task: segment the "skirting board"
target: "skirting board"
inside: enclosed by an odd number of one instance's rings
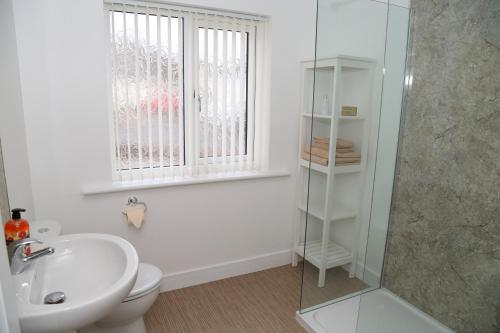
[[[289,264],[291,264],[292,253],[292,249],[288,249],[263,255],[232,261],[222,263],[190,270],[166,274],[163,277],[160,288],[160,292],[164,292],[168,291],[192,286],[227,278],[259,271]]]

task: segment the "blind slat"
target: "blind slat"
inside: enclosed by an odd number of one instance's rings
[[[128,84],[125,84],[125,105],[126,121],[127,143],[127,149],[128,169],[130,170],[132,169],[131,158],[131,145],[130,130],[129,99],[129,89]],[[128,80],[128,70],[127,55],[125,51],[128,40],[127,39],[127,29],[126,10],[124,5],[123,7],[123,28],[124,30],[123,35],[124,43],[123,41],[124,53],[124,76],[125,80]]]
[[[138,158],[139,168],[142,169],[143,165],[142,142],[142,115],[140,101],[140,88],[139,75],[140,77],[139,68],[139,32],[138,15],[137,11],[134,11],[134,43],[135,41],[134,50],[135,72],[136,97],[135,95],[136,111],[137,136]]]
[[[208,47],[208,30],[206,27],[204,30],[204,75],[203,96],[203,100],[204,122],[203,130],[204,152],[204,163],[206,167],[208,164],[208,141],[209,135],[208,137],[209,123],[209,114],[208,109],[209,105],[208,102],[208,82],[209,82],[208,78],[209,70],[208,72],[209,63],[208,52],[209,48]]]
[[[247,158],[246,165],[247,169],[253,169],[254,153],[254,133],[255,105],[255,58],[249,55],[248,60],[248,90],[247,103],[248,107],[247,114]],[[254,45],[253,35],[249,33],[248,38],[249,39],[248,44],[249,47],[247,51],[249,54],[255,51],[252,45]]]
[[[146,63],[147,85],[147,110],[148,132],[148,164],[151,172],[153,167],[153,154],[152,129],[152,115],[151,104],[152,100],[151,91],[151,57],[150,24],[150,16],[149,12],[146,16]]]
[[[227,78],[227,73],[228,69],[227,64],[228,56],[227,58],[228,47],[227,42],[228,32],[224,28],[223,33],[223,54],[222,67],[223,71],[222,98],[222,111],[221,109],[222,117],[222,159],[224,167],[227,163],[227,89],[228,85]]]
[[[212,125],[212,157],[213,163],[215,166],[218,155],[218,100],[218,30],[214,28],[213,33],[213,69],[212,73],[213,77],[212,90],[213,102]]]
[[[183,82],[183,77],[182,73],[184,72],[183,67],[183,49],[180,43],[183,39],[182,33],[183,29],[182,24],[182,18],[177,18],[178,30],[178,67],[178,88],[177,86],[179,96],[178,119],[179,136],[178,141],[178,145],[179,165],[182,167],[184,164],[184,125],[184,95],[181,96],[182,92]],[[181,167],[181,176],[183,170]]]
[[[157,112],[158,116],[158,129],[157,127],[158,135],[158,144],[159,164],[160,168],[164,168],[164,150],[163,127],[163,102],[162,97],[163,93],[162,84],[162,77],[161,54],[162,49],[161,36],[161,17],[158,9],[157,20],[157,89],[157,100],[158,108]]]
[[[246,65],[245,46],[245,35],[242,28],[239,34],[240,38],[240,48],[239,81],[240,85],[239,87],[240,91],[239,96],[239,116],[238,145],[239,165],[240,171],[243,167],[244,149],[244,137],[245,105],[245,89]]]
[[[168,117],[169,145],[169,166],[173,166],[174,154],[174,146],[173,142],[174,138],[173,131],[173,105],[172,82],[173,78],[172,67],[172,47],[171,18],[169,15],[167,18],[168,31],[167,29],[168,36],[167,34],[167,73],[168,107]],[[172,174],[172,168],[169,168],[169,173]]]
[[[231,47],[231,67],[232,71],[231,86],[231,140],[230,149],[232,169],[234,167],[236,150],[236,110],[237,106],[236,101],[236,79],[235,70],[237,65],[236,58],[236,32],[233,26],[231,33],[232,40]]]
[[[111,60],[113,81],[112,93],[114,117],[115,129],[114,127],[115,141],[115,145],[117,161],[116,162],[116,167],[121,169],[122,166],[121,163],[122,158],[121,155],[119,125],[119,120],[117,94],[117,67],[116,63],[117,61],[116,42],[115,19],[114,11],[111,12],[111,30],[112,52],[112,62]],[[118,175],[120,176],[119,180],[121,180],[121,174]]]

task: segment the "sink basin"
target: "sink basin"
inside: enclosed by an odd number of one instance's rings
[[[135,248],[127,241],[117,236],[101,234],[74,234],[57,237],[44,243],[41,247],[52,246],[55,250],[54,254],[45,256],[35,260],[26,268],[24,272],[14,277],[21,329],[23,333],[52,333],[76,330],[92,323],[104,317],[128,295],[136,280],[138,268],[138,257]],[[44,297],[53,292],[63,292],[67,298],[60,304],[44,304]]]

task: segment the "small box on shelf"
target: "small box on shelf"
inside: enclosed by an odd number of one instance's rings
[[[349,116],[356,117],[357,115],[357,107],[355,106],[342,106],[341,113],[342,116]]]

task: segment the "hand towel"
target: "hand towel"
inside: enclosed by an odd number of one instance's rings
[[[358,152],[339,152],[338,148],[336,151],[336,157],[339,158],[361,158],[361,154]]]
[[[339,138],[338,137],[336,145],[336,149],[337,153],[347,153],[354,152],[354,145],[352,141],[347,140]],[[327,138],[314,137],[313,144],[312,142],[312,147],[320,149],[329,150],[329,139]]]
[[[313,144],[312,149],[309,145],[304,148],[304,152],[308,154],[310,154],[321,157],[322,158],[328,159],[329,157],[329,152],[328,150],[316,147]]]
[[[341,166],[354,165],[358,165],[361,163],[359,162],[336,162],[336,166]]]
[[[325,150],[329,150],[329,144],[327,143],[319,143],[315,142],[312,144],[312,148],[313,147]]]
[[[336,147],[337,148],[353,148],[354,145],[352,141],[347,140],[339,138],[337,138]],[[314,141],[313,146],[314,144],[325,145],[329,145],[330,140],[329,139],[329,138],[314,137]]]
[[[336,158],[336,163],[360,163],[361,159],[360,157],[358,158],[344,158],[340,157],[342,158]]]
[[[308,154],[308,153],[303,152],[302,156],[305,160],[309,161],[309,160],[313,163],[319,164],[325,166],[329,165],[328,164],[328,159],[322,158],[318,156]]]
[[[350,153],[354,152],[354,149],[352,148],[337,148],[336,151],[336,153]]]
[[[314,137],[314,142],[316,143],[320,143],[329,144],[330,141],[329,138]]]
[[[351,141],[338,138],[337,139],[336,148],[353,148],[353,142]]]

